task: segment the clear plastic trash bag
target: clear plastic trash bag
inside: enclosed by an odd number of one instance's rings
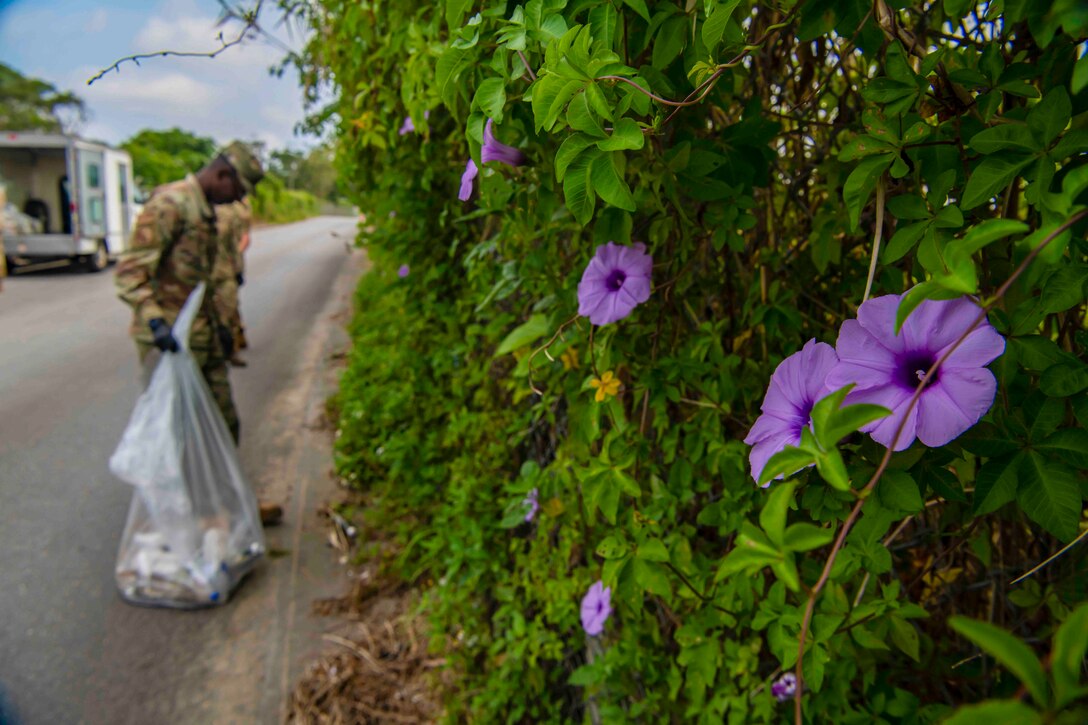
[[[205,292],[203,283],[194,290],[180,312],[172,331],[181,349],[161,356],[147,387],[138,400],[118,446],[108,462],[112,473],[135,488],[115,567],[115,580],[123,598],[135,604],[181,608],[194,608],[222,604],[266,550],[257,501],[242,472],[232,437],[196,362],[188,349],[188,335]]]

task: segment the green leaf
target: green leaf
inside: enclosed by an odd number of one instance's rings
[[[921,221],[898,228],[887,244],[882,255],[884,264],[890,264],[900,259],[914,247],[926,231],[930,224],[930,221]]]
[[[803,552],[819,548],[828,544],[833,540],[835,533],[833,529],[819,527],[813,524],[802,522],[789,525],[785,532],[783,543],[786,551]]]
[[[586,85],[584,80],[566,79],[550,74],[542,74],[532,86],[532,104],[535,122],[537,130],[550,131],[573,96]]]
[[[597,142],[597,147],[603,151],[616,151],[642,148],[645,142],[644,136],[637,122],[632,119],[625,117],[616,122],[610,137]]]
[[[1051,90],[1027,113],[1027,124],[1031,131],[1040,141],[1042,146],[1048,146],[1064,129],[1071,119],[1072,105],[1067,90],[1061,85],[1057,85]]]
[[[587,224],[592,216],[595,205],[595,196],[590,180],[592,163],[599,157],[600,152],[594,149],[579,155],[567,168],[564,176],[563,183],[565,202],[567,207],[578,222],[583,225]]]
[[[1016,495],[1018,479],[1018,471],[1023,454],[1017,454],[994,459],[989,461],[981,467],[977,475],[973,497],[973,514],[978,517],[990,513],[1013,500]]]
[[[1059,268],[1048,278],[1042,288],[1042,292],[1039,299],[1041,310],[1049,314],[1063,312],[1080,304],[1085,301],[1085,289],[1088,282],[1088,266],[1071,264]]]
[[[598,546],[596,550],[596,554],[606,559],[617,559],[626,555],[628,551],[628,545],[618,537],[610,536],[604,539]]]
[[[660,539],[653,538],[647,540],[638,546],[636,554],[639,558],[649,561],[658,562],[668,562],[670,559],[669,553],[664,544]]]
[[[1075,363],[1060,363],[1047,368],[1040,378],[1039,387],[1042,392],[1051,397],[1068,397],[1088,388],[1088,367],[1079,361]]]
[[[913,286],[901,299],[897,312],[895,334],[898,335],[905,321],[918,305],[927,299],[941,300],[948,299],[954,299],[960,296],[958,292],[945,289],[938,280],[929,280]]]
[[[848,392],[848,388],[844,388],[820,400],[813,409],[814,433],[821,446],[826,450],[832,448],[845,437],[859,430],[869,423],[887,416],[891,411],[881,406],[869,404],[856,404],[843,407],[837,407]],[[817,423],[817,415],[821,419]]]
[[[618,208],[633,212],[637,208],[633,197],[627,184],[619,175],[616,169],[614,158],[614,154],[622,154],[622,152],[602,153],[593,161],[591,171],[591,178],[593,189],[604,201]]]
[[[447,47],[438,60],[435,67],[435,79],[439,94],[446,106],[452,110],[460,87],[458,80],[461,72],[470,65],[469,51],[451,47]]]
[[[982,724],[1003,725],[1041,725],[1043,721],[1040,715],[1028,705],[1018,700],[991,700],[975,705],[970,705],[959,708],[954,715],[943,721],[943,725],[978,725]]]
[[[1042,441],[1034,445],[1034,449],[1060,459],[1064,462],[1079,469],[1088,469],[1088,431],[1082,428],[1065,428],[1057,431]]]
[[[555,157],[555,168],[557,181],[562,182],[566,172],[571,163],[587,148],[593,145],[597,140],[580,133],[568,136],[562,143]]]
[[[570,127],[594,137],[603,138],[607,136],[596,113],[590,107],[587,93],[583,92],[574,96],[567,109],[567,121]]]
[[[969,146],[980,153],[987,154],[1005,150],[1010,150],[1020,152],[1035,152],[1041,150],[1042,146],[1034,137],[1028,127],[1023,125],[1010,123],[988,128],[974,135],[969,142]]]
[[[910,657],[916,662],[920,662],[919,653],[919,638],[917,630],[910,622],[895,614],[891,614],[888,619],[892,641],[899,649]]]
[[[777,453],[769,459],[761,473],[759,484],[764,485],[781,475],[791,475],[804,468],[815,463],[816,457],[814,452],[791,446],[786,446],[783,450]]]
[[[528,320],[511,331],[502,341],[496,351],[495,356],[503,355],[530,344],[543,336],[550,331],[550,323],[548,317],[543,314],[535,314]]]
[[[1016,350],[1018,358],[1023,366],[1029,370],[1041,372],[1058,363],[1077,363],[1077,359],[1059,348],[1052,340],[1038,335],[1024,335],[1010,338],[1009,342]]]
[[[844,185],[843,196],[849,215],[852,230],[857,230],[861,212],[868,201],[880,177],[888,168],[897,156],[893,153],[886,153],[876,156],[868,157],[861,161],[848,177]]]
[[[610,2],[606,2],[592,9],[588,15],[594,38],[602,42],[606,48],[611,49],[615,47],[619,15],[616,9]]]
[[[1059,711],[1070,704],[1080,693],[1079,681],[1085,657],[1088,652],[1088,604],[1082,603],[1063,623],[1054,637],[1051,664],[1051,670],[1055,687],[1056,707]]]
[[[887,200],[887,207],[889,212],[899,219],[915,220],[924,219],[929,219],[930,215],[929,211],[924,199],[916,194],[903,194],[891,198]]]
[[[682,51],[687,35],[687,17],[678,15],[667,20],[661,25],[654,38],[651,63],[656,70],[664,70]]]
[[[503,118],[503,111],[506,100],[506,94],[503,79],[499,78],[489,78],[482,82],[475,93],[473,104],[481,110],[486,115],[497,123],[501,123]]]
[[[954,247],[957,251],[970,256],[993,242],[1008,236],[1025,232],[1029,229],[1028,225],[1019,221],[1007,219],[990,219],[980,223],[969,229],[962,239],[955,242]]]
[[[897,146],[889,141],[867,134],[861,134],[845,145],[838,155],[838,159],[844,163],[875,154],[893,152],[897,150]]]
[[[623,0],[624,4],[632,8],[641,17],[648,23],[650,20],[650,14],[645,0]]]
[[[740,0],[727,0],[719,4],[714,5],[702,27],[701,33],[704,46],[712,52],[720,42],[729,21]]]
[[[841,491],[850,491],[850,479],[840,452],[837,448],[832,448],[816,458],[816,467],[819,474],[829,485]]]
[[[788,482],[773,487],[769,496],[760,513],[760,524],[770,541],[780,549],[784,547],[784,539],[786,519],[796,486],[796,482]]]
[[[887,509],[900,515],[914,514],[924,509],[924,502],[919,492],[917,484],[911,476],[902,471],[886,471],[883,477],[878,483],[876,492],[881,504]]]
[[[1018,155],[1007,152],[997,154],[985,157],[971,175],[964,189],[961,205],[963,209],[972,209],[986,202],[1010,184],[1020,171],[1033,161],[1035,157]]]
[[[1017,498],[1025,513],[1033,520],[1063,542],[1068,542],[1076,537],[1082,509],[1082,499],[1077,472],[1063,464],[1047,460],[1033,450],[1023,453],[1019,468],[1020,480]]]
[[[464,13],[472,6],[472,0],[446,0],[445,7],[445,16],[449,30],[453,31],[460,28],[462,24]]]
[[[658,563],[642,558],[636,558],[631,561],[635,582],[645,590],[667,599],[671,598],[672,591],[666,569]]]
[[[974,620],[964,616],[954,615],[947,620],[951,628],[968,639],[1010,671],[1025,685],[1038,705],[1046,707],[1048,699],[1047,679],[1042,666],[1032,650],[1023,642],[1004,630],[986,622]]]

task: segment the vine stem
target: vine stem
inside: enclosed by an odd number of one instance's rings
[[[565,329],[577,321],[580,315],[576,314],[566,321],[561,324],[550,339],[543,345],[534,350],[531,354],[528,363],[528,383],[530,388],[535,394],[543,396],[544,391],[537,388],[533,381],[533,375],[534,369],[533,362],[537,355],[542,352],[552,360],[548,350],[560,337]]]
[[[98,72],[86,82],[89,87],[112,71],[120,72],[120,65],[128,60],[138,66],[140,60],[166,56],[181,57],[198,57],[215,58],[229,48],[244,41],[251,28],[260,31],[257,22],[261,9],[264,0],[259,0],[253,10],[240,17],[245,23],[237,37],[229,41],[224,40],[222,31],[217,38],[221,45],[218,49],[209,52],[159,51],[148,53],[131,55],[121,58],[108,67]],[[240,16],[231,14],[236,18]]]
[[[1045,247],[1080,220],[1088,216],[1088,210],[1082,210],[1067,220],[1033,248],[1013,273],[998,289],[993,296],[981,309],[974,322],[933,364],[919,383],[909,401],[901,419],[878,467],[863,489],[858,494],[858,499],[838,534],[818,580],[809,592],[799,637],[798,654],[795,670],[797,686],[794,698],[794,725],[802,725],[803,663],[807,635],[818,597],[830,578],[830,573],[847,536],[860,514],[865,502],[887,469],[895,447],[906,425],[910,413],[916,405],[923,391],[943,364],[959,347],[986,317],[990,310],[1002,299],[1009,289]]]
[[[872,255],[862,302],[867,301],[870,295],[876,271],[884,225],[885,201],[885,187],[882,173],[877,182],[876,193],[876,217]]]

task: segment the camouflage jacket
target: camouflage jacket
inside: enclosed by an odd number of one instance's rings
[[[156,190],[138,218],[131,238],[129,250],[122,255],[117,267],[115,280],[120,298],[133,308],[134,314],[131,333],[138,342],[150,343],[154,340],[147,323],[158,316],[164,318],[172,325],[191,291],[201,282],[206,282],[208,287],[201,310],[194,322],[190,338],[190,347],[195,350],[209,350],[219,346],[214,332],[219,326],[219,316],[213,302],[214,285],[213,279],[218,243],[215,213],[194,176],[190,175],[183,180],[165,185]]]
[[[236,202],[231,204],[219,205],[215,207],[219,245],[216,266],[213,276],[218,283],[227,278],[233,279],[243,270],[242,257],[239,246],[244,234],[249,231],[251,216],[248,206],[243,202]]]

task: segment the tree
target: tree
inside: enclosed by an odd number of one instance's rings
[[[199,136],[176,127],[168,130],[143,129],[120,145],[132,156],[135,177],[140,185],[149,190],[157,186],[182,178],[187,174],[198,170],[212,158],[216,151],[216,143],[212,138]]]
[[[70,132],[76,124],[85,119],[85,107],[83,101],[73,93],[58,91],[54,85],[36,78],[28,78],[4,63],[0,63],[0,128],[19,131],[34,130],[52,132]]]

